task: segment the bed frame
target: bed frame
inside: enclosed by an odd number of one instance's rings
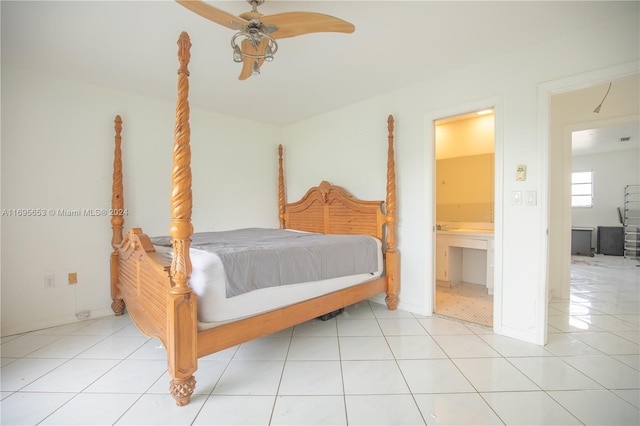
[[[329,294],[254,316],[230,322],[198,324],[196,296],[188,284],[192,268],[189,253],[193,228],[191,221],[192,208],[189,107],[188,103],[190,44],[189,35],[183,31],[178,41],[178,93],[174,138],[171,202],[172,221],[170,226],[174,255],[171,264],[156,253],[148,236],[139,228],[133,228],[123,236],[124,212],[121,142],[122,119],[118,115],[115,120],[115,141],[111,223],[112,227],[111,284],[112,308],[116,315],[122,315],[126,308],[132,320],[145,335],[157,338],[165,345],[168,357],[168,370],[171,376],[170,391],[179,406],[187,404],[194,390],[196,381],[193,375],[197,368],[198,358],[301,323],[385,292],[388,309],[393,310],[397,307],[399,288],[399,253],[396,248],[396,199],[393,137],[394,119],[390,115],[388,119],[388,161],[385,211],[383,201],[362,201],[354,198],[342,188],[323,181],[318,187],[311,188],[298,202],[285,203],[282,146],[279,146],[279,228],[335,234],[367,234],[383,240],[385,272],[382,277]]]

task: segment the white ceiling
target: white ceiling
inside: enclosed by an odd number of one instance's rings
[[[265,14],[293,11],[310,11],[329,14],[352,22],[357,30],[352,34],[312,34],[282,40],[274,62],[264,65],[260,76],[239,82],[240,66],[232,61],[230,42],[232,31],[204,19],[171,0],[143,1],[4,1],[0,2],[2,19],[2,65],[16,65],[108,87],[171,100],[176,98],[177,38],[181,31],[188,31],[192,41],[190,98],[192,105],[231,115],[278,125],[286,125],[369,98],[496,55],[521,55],[536,44],[555,39],[628,12],[629,2],[463,2],[350,0],[346,1],[300,1],[268,0],[258,9]],[[251,8],[244,0],[231,1],[211,1],[213,5],[236,15]]]
[[[619,151],[635,149],[640,149],[640,129],[638,123],[633,124],[615,125],[572,132],[572,153],[574,156],[579,155],[586,155],[599,154],[607,152]],[[631,138],[628,140],[621,140],[624,138]]]

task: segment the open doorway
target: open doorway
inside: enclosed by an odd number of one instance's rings
[[[548,207],[547,282],[544,295],[549,303],[541,305],[546,322],[541,330],[541,342],[546,343],[548,331],[558,329],[558,318],[550,318],[558,312],[550,309],[550,303],[559,301],[574,302],[575,295],[571,280],[573,265],[571,251],[571,227],[584,223],[586,211],[579,212],[579,216],[574,217],[571,205],[571,178],[574,167],[591,169],[592,165],[586,166],[582,159],[574,164],[573,135],[576,131],[589,131],[632,124],[637,128],[640,118],[638,97],[640,84],[637,63],[629,63],[544,84],[539,88],[541,117],[549,117],[548,122],[542,122],[544,146],[548,168]],[[607,175],[620,176],[622,171],[622,162],[613,159],[605,165],[610,168],[594,175],[594,188],[602,184],[601,180]],[[594,227],[610,224],[617,227],[619,221],[615,207],[606,207],[605,214]],[[613,195],[619,197],[619,204],[624,202],[624,188],[607,190]],[[605,272],[612,283],[616,283],[615,269],[610,269]],[[627,153],[625,160],[634,157],[640,161],[640,151],[636,150],[636,154]],[[598,137],[597,147],[609,143]],[[605,153],[595,153],[591,159],[597,159]],[[590,262],[594,259],[588,256],[579,258]],[[620,141],[621,136],[615,143],[619,144],[632,141]],[[615,257],[606,255],[607,261]],[[609,164],[616,166],[614,172]],[[598,197],[599,205],[603,198]]]
[[[436,231],[435,296],[434,313],[440,315],[489,327],[493,326],[494,240],[495,206],[495,111],[491,108],[434,121],[435,139],[435,179]]]
[[[550,193],[549,215],[554,219],[549,222],[548,275],[548,300],[555,299],[569,300],[570,296],[570,270],[577,251],[572,245],[574,229],[591,231],[586,244],[590,254],[598,255],[598,227],[620,228],[617,207],[624,207],[624,185],[636,183],[638,179],[637,168],[638,161],[637,128],[640,119],[637,94],[640,86],[640,77],[637,73],[617,78],[613,69],[613,75],[601,76],[600,80],[571,91],[560,91],[549,96],[550,119],[549,128],[549,181],[555,183],[549,186]],[[592,171],[593,204],[586,207],[572,207],[572,173],[576,171]],[[578,260],[588,260],[581,256]]]
[[[636,250],[631,250],[632,241],[636,241],[635,234],[640,222],[638,218],[639,198],[635,194],[640,182],[640,122],[593,126],[583,130],[572,131],[571,194],[572,263],[586,261],[592,262],[606,257],[627,257]],[[585,255],[578,245],[580,241],[579,237],[581,228],[590,237],[587,242],[590,256],[599,259],[584,259],[579,255]]]

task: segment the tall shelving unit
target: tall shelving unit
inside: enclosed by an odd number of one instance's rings
[[[623,222],[624,230],[624,257],[635,258],[639,258],[640,254],[640,185],[626,185],[624,195],[624,218]]]

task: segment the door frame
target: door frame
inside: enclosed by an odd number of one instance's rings
[[[543,83],[538,85],[538,138],[540,142],[541,186],[541,192],[540,196],[543,227],[541,241],[545,242],[541,247],[540,258],[545,265],[546,270],[544,286],[540,286],[538,300],[548,302],[550,285],[550,258],[549,247],[553,244],[559,244],[565,247],[570,247],[570,231],[559,237],[553,235],[549,236],[549,224],[551,215],[562,218],[570,224],[571,207],[564,205],[556,205],[549,202],[550,192],[550,166],[551,162],[549,146],[550,142],[550,127],[551,97],[554,95],[574,91],[605,83],[615,79],[627,77],[633,75],[640,74],[640,60],[622,64]],[[548,308],[548,303],[541,303],[538,309],[538,316],[543,322],[542,327],[538,327],[539,333],[536,340],[541,344],[547,344]],[[570,250],[563,250],[561,264],[570,265]],[[564,281],[570,280],[570,275],[564,271],[559,278]],[[563,281],[563,285],[571,284]]]
[[[436,170],[435,147],[435,122],[443,119],[466,114],[483,109],[494,108],[494,114],[494,247],[494,262],[493,331],[500,335],[502,319],[503,233],[503,153],[504,149],[503,138],[503,100],[501,96],[496,96],[482,99],[444,109],[429,112],[425,117],[425,167],[433,173],[427,175],[431,181],[426,183],[426,188],[431,190],[432,198],[432,217],[431,248],[429,252],[435,254],[436,234],[436,206],[435,199],[436,183],[435,174]],[[430,314],[434,314],[436,290],[435,255],[431,260],[432,273],[431,278],[431,299]]]

